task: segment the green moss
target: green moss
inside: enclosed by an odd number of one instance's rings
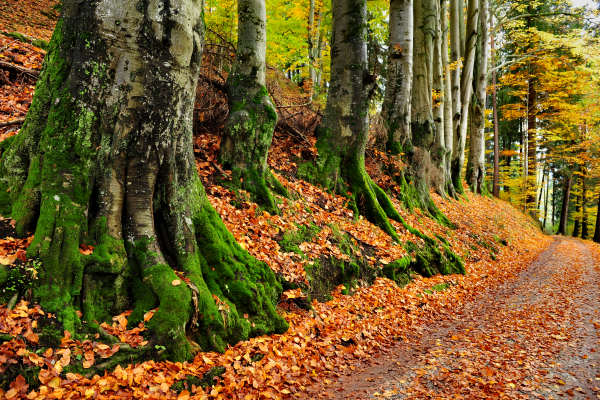
[[[411,281],[411,271],[410,269],[412,261],[411,257],[407,256],[402,258],[384,266],[382,271],[384,276],[393,281],[400,286],[403,286],[407,284]]]
[[[203,304],[201,324],[211,324],[204,327],[213,334],[201,339],[200,344],[204,347],[223,349],[225,342],[236,342],[252,336],[275,332],[280,333],[288,329],[287,323],[276,311],[275,306],[281,293],[282,289],[273,272],[266,264],[255,259],[242,249],[224,225],[219,216],[209,204],[206,202],[194,220],[200,257],[199,262],[206,289],[200,288],[199,303]]]
[[[182,361],[190,358],[191,354],[191,348],[186,336],[186,325],[189,319],[191,312],[190,306],[191,302],[191,294],[186,285],[175,286],[171,283],[179,279],[169,266],[163,264],[159,264],[149,268],[143,272],[145,282],[152,287],[153,291],[157,296],[159,303],[159,307],[153,318],[147,323],[148,327],[156,337],[158,343],[168,343],[169,359]]]
[[[16,222],[15,230],[19,236],[26,236],[29,231],[34,227],[37,220],[37,214],[39,209],[41,197],[40,191],[41,179],[41,168],[39,156],[35,156],[31,161],[26,182],[19,196],[13,204],[11,215]]]
[[[3,35],[16,39],[24,43],[26,43],[31,44],[44,50],[48,50],[49,45],[46,41],[39,39],[31,38],[24,35],[18,32],[2,32]]]
[[[298,225],[298,229],[294,231],[288,231],[283,234],[282,238],[279,242],[280,247],[283,252],[293,252],[300,255],[304,256],[304,254],[299,247],[299,245],[306,242],[310,242],[321,230],[321,228],[313,223],[309,225]]]
[[[433,286],[431,289],[432,291],[437,292],[442,292],[450,288],[451,287],[450,283],[441,283],[443,284],[438,284]]]
[[[221,146],[219,160],[224,167],[232,169],[232,184],[236,187],[245,189],[253,195],[252,199],[271,213],[280,213],[273,195],[271,189],[284,196],[288,193],[268,169],[267,156],[271,143],[278,117],[277,112],[270,99],[266,87],[257,84],[252,79],[232,72],[227,83],[230,94],[230,112]]]
[[[40,265],[39,261],[35,260],[29,260],[25,263],[18,261],[10,266],[0,265],[0,304],[6,304],[14,296],[22,297],[32,289],[37,282],[37,276]]]

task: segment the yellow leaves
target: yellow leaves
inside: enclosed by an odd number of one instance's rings
[[[46,383],[47,385],[48,386],[54,389],[58,388],[60,386],[61,380],[59,377],[55,377]]]

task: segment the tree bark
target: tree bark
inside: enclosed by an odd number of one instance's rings
[[[462,171],[464,164],[469,113],[469,108],[473,92],[473,74],[478,36],[479,26],[479,0],[468,0],[468,6],[466,32],[466,41],[464,45],[464,56],[463,67],[460,82],[460,92],[461,102],[460,117],[454,139],[452,167],[451,173],[454,186],[458,193],[463,193],[462,176]]]
[[[531,215],[537,219],[538,215],[538,207],[536,206],[537,182],[537,93],[534,78],[530,78],[528,85],[528,108],[527,121],[528,125],[527,134],[527,155],[526,198],[526,208]]]
[[[333,27],[331,57],[331,79],[327,103],[323,120],[317,131],[317,140],[318,160],[300,166],[298,171],[299,175],[324,187],[342,194],[351,193],[353,206],[356,212],[360,212],[391,236],[398,241],[398,235],[387,217],[403,221],[385,192],[375,184],[366,172],[365,161],[365,153],[369,132],[369,113],[370,97],[376,78],[370,74],[368,68],[367,43],[367,17],[366,0],[334,0],[332,5],[333,15]]]
[[[230,113],[226,125],[220,148],[219,161],[227,169],[231,169],[233,183],[252,193],[255,200],[269,211],[275,213],[279,212],[275,199],[271,193],[271,189],[282,195],[287,194],[284,188],[271,173],[267,163],[267,158],[277,120],[277,112],[266,88],[266,9],[265,0],[239,0],[238,5],[238,44],[235,63],[226,83]]]
[[[589,238],[589,224],[587,210],[587,185],[585,172],[582,178],[582,189],[581,212],[581,238],[585,240]]]
[[[382,109],[382,116],[385,122],[388,134],[386,149],[390,154],[399,154],[407,150],[407,146],[412,142],[410,126],[411,122],[411,103],[413,76],[413,0],[390,0],[390,20],[389,25],[390,29],[386,92]]]
[[[552,171],[549,167],[548,174],[548,178],[546,181],[545,195],[544,208],[543,229],[544,233],[546,231],[548,214],[549,198],[550,184],[552,177]]]
[[[454,108],[452,95],[453,81],[453,73],[449,59],[450,30],[449,17],[449,0],[442,0],[441,23],[442,35],[441,50],[441,54],[444,77],[444,132],[446,149],[445,160],[445,165],[443,169],[444,174],[445,188],[446,193],[451,197],[455,197],[456,193],[453,186],[451,176],[451,162],[453,147],[453,110]]]
[[[194,0],[133,2],[63,0],[61,18],[56,27],[30,109],[21,132],[2,155],[0,166],[0,207],[14,219],[19,234],[36,231],[27,256],[43,261],[33,295],[46,311],[56,314],[66,330],[77,331],[85,319],[91,328],[130,306],[134,310],[128,321],[136,325],[149,309],[159,308],[147,325],[154,344],[166,346],[169,359],[187,360],[198,348],[224,350],[226,344],[260,334],[285,331],[287,324],[274,310],[281,287],[267,265],[257,261],[238,245],[208,201],[198,175],[193,152],[192,120],[196,85],[203,49],[203,3]],[[85,256],[79,250],[82,244],[92,245],[94,252]]]
[[[575,237],[579,237],[581,233],[581,196],[577,195],[575,195],[575,210],[573,220],[574,218],[574,223],[572,236]]]
[[[476,56],[474,65],[473,94],[470,106],[470,127],[469,131],[471,136],[469,158],[467,172],[467,180],[473,193],[482,194],[485,190],[484,186],[486,173],[485,164],[485,115],[487,95],[487,85],[489,49],[488,45],[489,39],[488,23],[489,15],[489,11],[488,0],[480,0],[479,33],[477,40]]]
[[[494,149],[493,172],[493,197],[500,198],[500,181],[499,154],[500,150],[499,145],[499,124],[497,98],[497,75],[495,67],[495,36],[493,24],[493,15],[490,19],[491,45],[491,52],[494,58],[492,69],[492,83],[493,87],[492,96],[493,116],[494,122]]]
[[[433,108],[433,102],[434,66],[436,26],[438,18],[438,11],[437,0],[419,0],[414,3],[414,45],[413,84],[411,117],[412,147],[409,153],[409,162],[411,182],[415,190],[416,201],[419,207],[437,217],[444,218],[431,199],[429,191],[430,186],[439,186],[437,183],[443,180],[443,172],[436,168],[432,160],[431,152],[439,151],[439,145],[436,147],[437,127],[434,119]],[[438,117],[444,114],[438,111]],[[443,136],[443,131],[438,134]]]
[[[573,177],[571,173],[568,173],[568,175],[565,179],[565,184],[563,194],[563,200],[561,210],[559,226],[558,233],[560,235],[567,235],[568,213],[571,190]]]
[[[309,76],[312,84],[311,89],[311,98],[314,98],[318,91],[319,79],[318,69],[316,67],[319,58],[321,38],[320,40],[321,13],[322,11],[320,7],[317,10],[317,0],[310,0],[308,24],[308,47],[309,69]]]
[[[461,18],[463,5],[463,0],[450,0],[450,61],[453,72],[451,80],[451,94],[453,111],[452,124],[453,122],[452,145],[452,154],[450,157],[450,172],[452,178],[452,167],[457,150],[455,146],[457,143],[455,137],[455,133],[459,131],[462,107],[461,100],[461,75],[462,55],[461,46],[462,28],[465,20]],[[459,189],[459,194],[463,191]],[[454,188],[454,183],[451,184]]]
[[[599,194],[598,199],[597,214],[595,227],[595,231],[593,239],[594,242],[599,243],[600,243],[600,196]]]
[[[433,164],[435,168],[432,185],[440,195],[446,196],[446,168],[447,148],[445,132],[445,91],[444,64],[442,58],[442,40],[443,36],[442,31],[442,4],[443,0],[437,0],[434,2],[435,20],[435,32],[434,41],[433,64],[433,115],[435,127],[435,142],[431,153]]]

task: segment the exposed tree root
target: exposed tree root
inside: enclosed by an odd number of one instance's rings
[[[284,331],[288,324],[274,309],[282,287],[268,266],[252,257],[238,245],[208,201],[196,170],[191,126],[194,101],[194,87],[201,60],[198,51],[171,63],[188,63],[164,72],[156,67],[164,55],[164,43],[150,45],[154,37],[145,38],[143,51],[133,42],[114,51],[126,51],[140,73],[131,74],[130,90],[115,90],[123,85],[108,71],[112,64],[112,36],[106,42],[96,30],[95,7],[112,7],[104,3],[86,3],[68,10],[82,14],[65,16],[57,25],[29,113],[20,133],[3,152],[0,161],[0,211],[16,220],[16,229],[19,234],[35,231],[27,256],[41,260],[38,280],[33,289],[33,296],[46,312],[55,313],[63,328],[77,336],[86,325],[93,328],[131,306],[134,310],[129,322],[138,322],[149,309],[159,308],[147,325],[153,344],[165,346],[164,357],[175,360],[189,359],[199,349],[225,350],[226,345],[252,336]],[[197,12],[198,24],[188,33],[193,49],[202,48],[196,41],[202,34],[201,14]],[[150,23],[148,18],[138,10],[139,21],[128,21],[135,26]],[[269,173],[262,175],[263,183],[277,187]],[[140,354],[123,352],[123,360],[132,360]],[[85,244],[93,248],[91,255],[79,250]],[[148,108],[141,98],[155,106]]]

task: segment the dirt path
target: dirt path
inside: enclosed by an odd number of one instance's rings
[[[342,399],[390,398],[394,399],[459,398],[507,398],[511,399],[552,398],[600,398],[600,269],[586,244],[572,239],[557,238],[553,244],[527,269],[514,279],[481,294],[453,316],[421,328],[419,332],[411,332],[406,341],[400,343],[385,354],[375,357],[369,365],[322,389],[323,397]]]

